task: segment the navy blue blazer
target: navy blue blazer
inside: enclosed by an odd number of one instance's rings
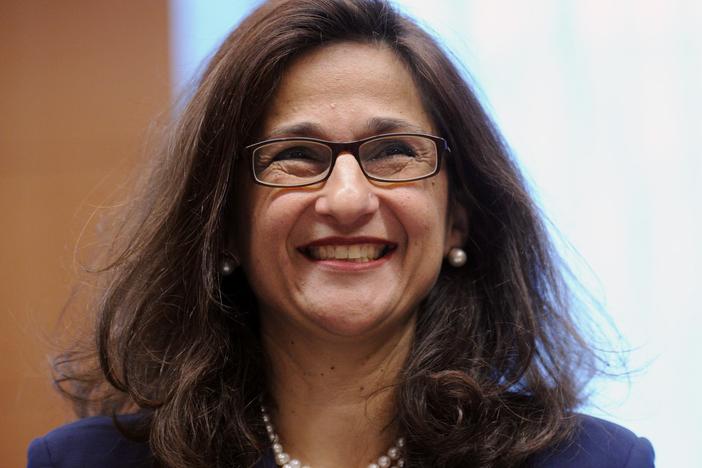
[[[147,444],[129,441],[120,434],[109,417],[91,417],[63,426],[31,442],[28,451],[28,468],[93,468],[149,467],[151,463],[151,455]],[[526,466],[537,468],[648,468],[654,466],[654,451],[649,441],[618,425],[589,416],[581,415],[579,423],[579,428],[573,440],[531,458]],[[270,454],[259,463],[258,468],[276,468]]]

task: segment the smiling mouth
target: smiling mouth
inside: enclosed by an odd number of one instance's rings
[[[383,257],[395,249],[395,245],[388,244],[368,243],[359,243],[361,244],[308,246],[300,249],[304,255],[313,260],[317,260],[321,261],[328,260],[345,261],[359,263],[365,263],[377,260]]]

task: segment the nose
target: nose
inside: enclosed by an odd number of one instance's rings
[[[351,226],[360,222],[378,210],[379,202],[371,183],[364,175],[356,159],[350,154],[341,154],[337,159],[331,174],[320,191],[315,204],[315,209],[318,214],[333,218],[339,225]]]

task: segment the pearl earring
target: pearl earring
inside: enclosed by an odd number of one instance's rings
[[[231,275],[237,266],[236,259],[228,254],[223,254],[220,260],[219,269],[222,276],[227,276]]]
[[[465,265],[467,260],[467,256],[466,251],[458,247],[454,247],[449,251],[448,256],[448,261],[450,265],[457,268]]]

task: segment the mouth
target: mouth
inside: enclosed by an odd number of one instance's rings
[[[315,261],[330,261],[358,263],[367,263],[376,261],[386,256],[396,249],[397,245],[389,242],[367,242],[359,241],[350,243],[347,239],[342,242],[326,241],[317,241],[313,243],[297,249],[309,259]]]

